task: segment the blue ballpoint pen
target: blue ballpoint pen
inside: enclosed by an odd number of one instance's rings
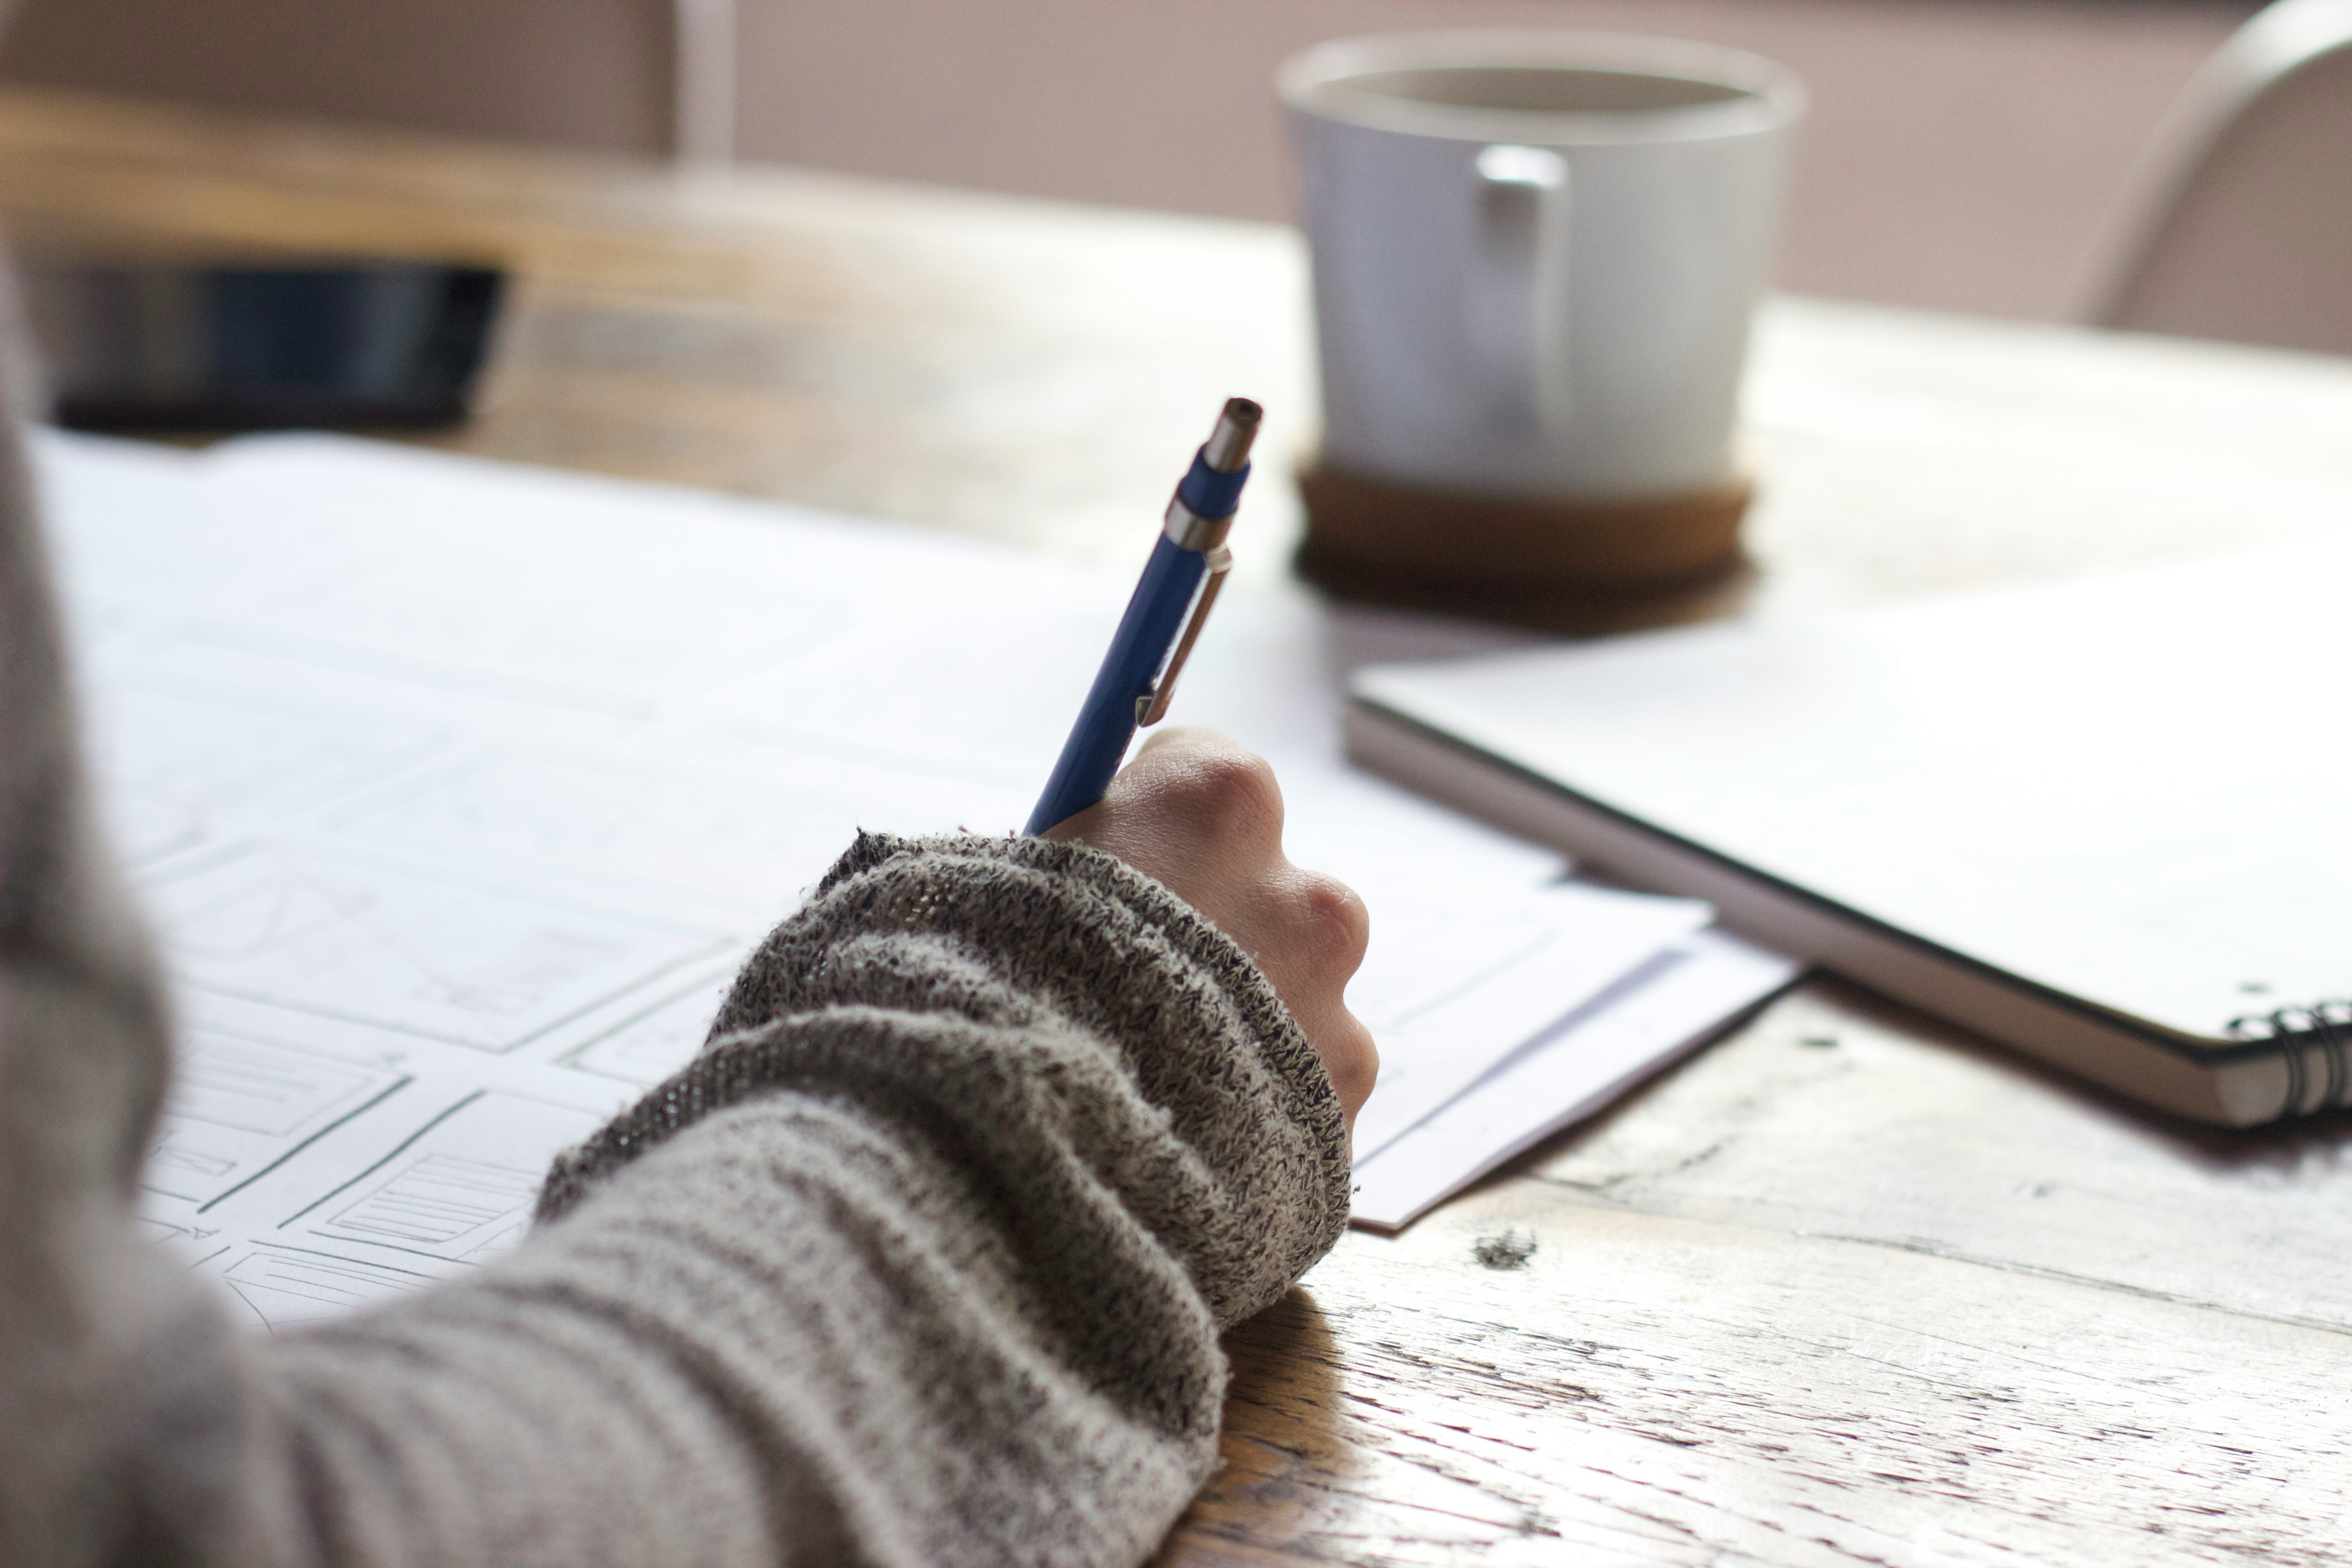
[[[1167,510],[1161,531],[1087,699],[1024,833],[1037,835],[1100,801],[1122,761],[1136,730],[1160,721],[1232,560],[1223,543],[1249,472],[1248,456],[1262,416],[1260,405],[1245,398],[1228,399],[1210,437],[1199,450]]]

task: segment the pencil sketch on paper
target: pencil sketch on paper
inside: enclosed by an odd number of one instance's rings
[[[731,966],[702,976],[688,986],[674,991],[577,1048],[565,1059],[572,1068],[643,1087],[657,1085],[691,1062],[704,1043],[712,1021],[730,989],[735,973]]]
[[[152,1147],[142,1223],[262,1328],[307,1322],[478,1268],[522,1236],[550,1160],[694,1057],[742,953],[863,828],[998,832],[1023,819],[1131,584],[1118,574],[733,501],[308,436],[228,443],[198,459],[76,438],[36,438],[58,506],[61,571],[93,700],[100,789],[164,947],[187,1032],[182,1079]],[[1706,917],[1700,906],[1552,888],[1559,860],[1341,769],[1328,680],[1328,626],[1298,606],[1238,600],[1186,678],[1187,718],[1222,724],[1281,768],[1295,853],[1355,884],[1381,913],[1351,1002],[1379,1030],[1387,1067],[1357,1131],[1359,1155],[1425,1117]],[[1661,1026],[1620,1030],[1633,1055],[1679,1045]],[[1434,1181],[1456,1151],[1382,1159]]]
[[[486,748],[402,777],[383,788],[337,803],[318,818],[320,829],[346,841],[396,851],[412,864],[422,859],[509,868],[520,874],[599,884],[616,900],[649,895],[667,904],[684,899],[770,922],[819,878],[854,837],[860,819],[858,805],[791,777],[761,776],[705,759],[698,768],[663,767],[619,750]]]
[[[446,1275],[450,1265],[474,1265],[514,1245],[527,1226],[541,1180],[556,1152],[590,1136],[604,1119],[597,1112],[499,1090],[469,1093],[429,1121],[393,1152],[285,1223],[279,1230],[298,1230],[317,1243],[358,1244],[400,1267]]]
[[[309,1049],[196,1029],[184,1040],[168,1100],[151,1147],[142,1185],[152,1193],[207,1205],[299,1150],[303,1144],[411,1080],[394,1065],[354,1063]]]
[[[334,482],[331,458],[327,485],[302,482],[303,455],[289,451],[286,472],[251,476],[253,502],[310,512],[332,511],[332,527],[397,535],[399,547],[373,549],[361,573],[336,562],[319,571],[289,574],[270,593],[249,595],[233,616],[191,626],[191,635],[268,650],[291,662],[331,665],[427,689],[497,693],[553,708],[648,715],[667,700],[822,647],[855,619],[852,609],[821,585],[825,580],[731,527],[716,531],[719,550],[734,554],[730,571],[682,570],[608,548],[612,520],[594,517],[600,497],[551,498],[546,486],[513,486],[495,528],[450,515],[430,475],[399,474],[373,488]],[[544,578],[550,560],[565,562],[562,594],[518,592]],[[704,531],[681,522],[680,535]]]
[[[537,1192],[540,1178],[535,1172],[439,1153],[418,1155],[317,1227],[316,1234],[382,1243],[464,1259],[497,1249],[521,1223],[524,1212]]]
[[[312,806],[434,753],[447,739],[437,727],[423,721],[298,701],[279,693],[157,681],[151,671],[97,682],[85,706],[92,762],[118,848],[133,864],[232,837],[238,825]]]
[[[867,621],[848,630],[818,656],[748,679],[712,702],[734,725],[773,744],[920,774],[927,772],[1027,794],[1034,790],[1040,758],[1056,754],[1094,662],[1118,619],[1118,600],[1088,596],[1077,604],[1033,603],[1025,615],[992,619],[986,633],[991,668],[1023,673],[1021,680],[956,680],[951,700],[943,700],[935,682],[906,679],[908,670],[958,671],[971,667],[974,629],[965,615],[924,615]]]
[[[284,1007],[360,1021],[489,1052],[508,1051],[574,1016],[723,945],[718,934],[596,911],[578,904],[341,859],[303,847],[261,845],[158,881],[147,890],[168,957],[184,984]]]
[[[242,1304],[259,1326],[272,1331],[299,1323],[342,1317],[372,1301],[424,1288],[433,1282],[428,1276],[392,1267],[286,1247],[264,1246],[235,1260],[219,1275],[232,1298]]]

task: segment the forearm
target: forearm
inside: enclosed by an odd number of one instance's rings
[[[548,1193],[552,1220],[518,1254],[461,1288],[272,1346],[258,1369],[263,1458],[303,1478],[256,1527],[285,1561],[1135,1563],[1148,1553],[1211,1465],[1223,1380],[1216,1329],[1266,1301],[1333,1239],[1344,1210],[1344,1158],[1328,1084],[1246,962],[1173,900],[1087,851],[970,844],[913,854],[868,846],[751,965],[705,1058],[561,1168]]]
[[[415,1307],[275,1347],[269,1373],[282,1432],[307,1453],[308,1495],[270,1530],[291,1561],[646,1563],[1137,1562],[1205,1474],[1223,1383],[1211,1330],[1196,1294],[1166,1267],[1123,1269],[1117,1325],[1136,1336],[1125,1348],[1071,1329],[1070,1275],[1019,1253],[1000,1207],[851,1109],[793,1092],[726,1110],[666,1146],[488,1279]]]
[[[916,847],[866,840],[747,969],[703,1058],[558,1169],[527,1245],[470,1279],[335,1325],[259,1342],[238,1336],[189,1279],[131,1236],[127,1175],[153,1079],[102,1069],[156,1046],[152,989],[16,964],[5,992],[15,1202],[5,1216],[10,1472],[0,1479],[0,1541],[25,1564],[157,1563],[1135,1563],[1148,1553],[1212,1463],[1223,1374],[1216,1330],[1267,1303],[1335,1238],[1346,1215],[1346,1147],[1337,1100],[1312,1052],[1251,961],[1178,900],[1106,856],[1025,840]]]

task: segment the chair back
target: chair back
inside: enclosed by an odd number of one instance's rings
[[[2199,72],[2159,129],[2141,165],[2107,268],[2086,313],[2096,325],[2352,354],[2352,0],[2277,0],[2242,26]]]

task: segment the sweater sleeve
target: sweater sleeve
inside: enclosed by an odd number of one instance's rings
[[[103,1563],[1120,1563],[1145,1558],[1213,1465],[1224,1374],[1216,1332],[1266,1304],[1335,1241],[1347,1215],[1347,1150],[1338,1100],[1309,1047],[1247,956],[1169,891],[1100,852],[1032,840],[863,838],[746,967],[697,1062],[556,1165],[525,1245],[472,1276],[357,1317],[261,1341],[235,1332],[211,1294],[134,1234],[135,1173],[162,1097],[169,1028],[152,955],[100,854],[78,768],[56,626],[10,444],[0,449],[0,1561],[37,1568]]]
[[[1120,1563],[1146,1557],[1212,1466],[1224,1382],[1217,1330],[1265,1306],[1335,1240],[1346,1219],[1347,1159],[1338,1101],[1311,1049],[1247,957],[1168,891],[1100,852],[1031,840],[895,840],[867,835],[744,969],[699,1059],[555,1167],[532,1240],[478,1279],[394,1309],[256,1348],[257,1446],[280,1500],[256,1520],[275,1561],[541,1563]]]

